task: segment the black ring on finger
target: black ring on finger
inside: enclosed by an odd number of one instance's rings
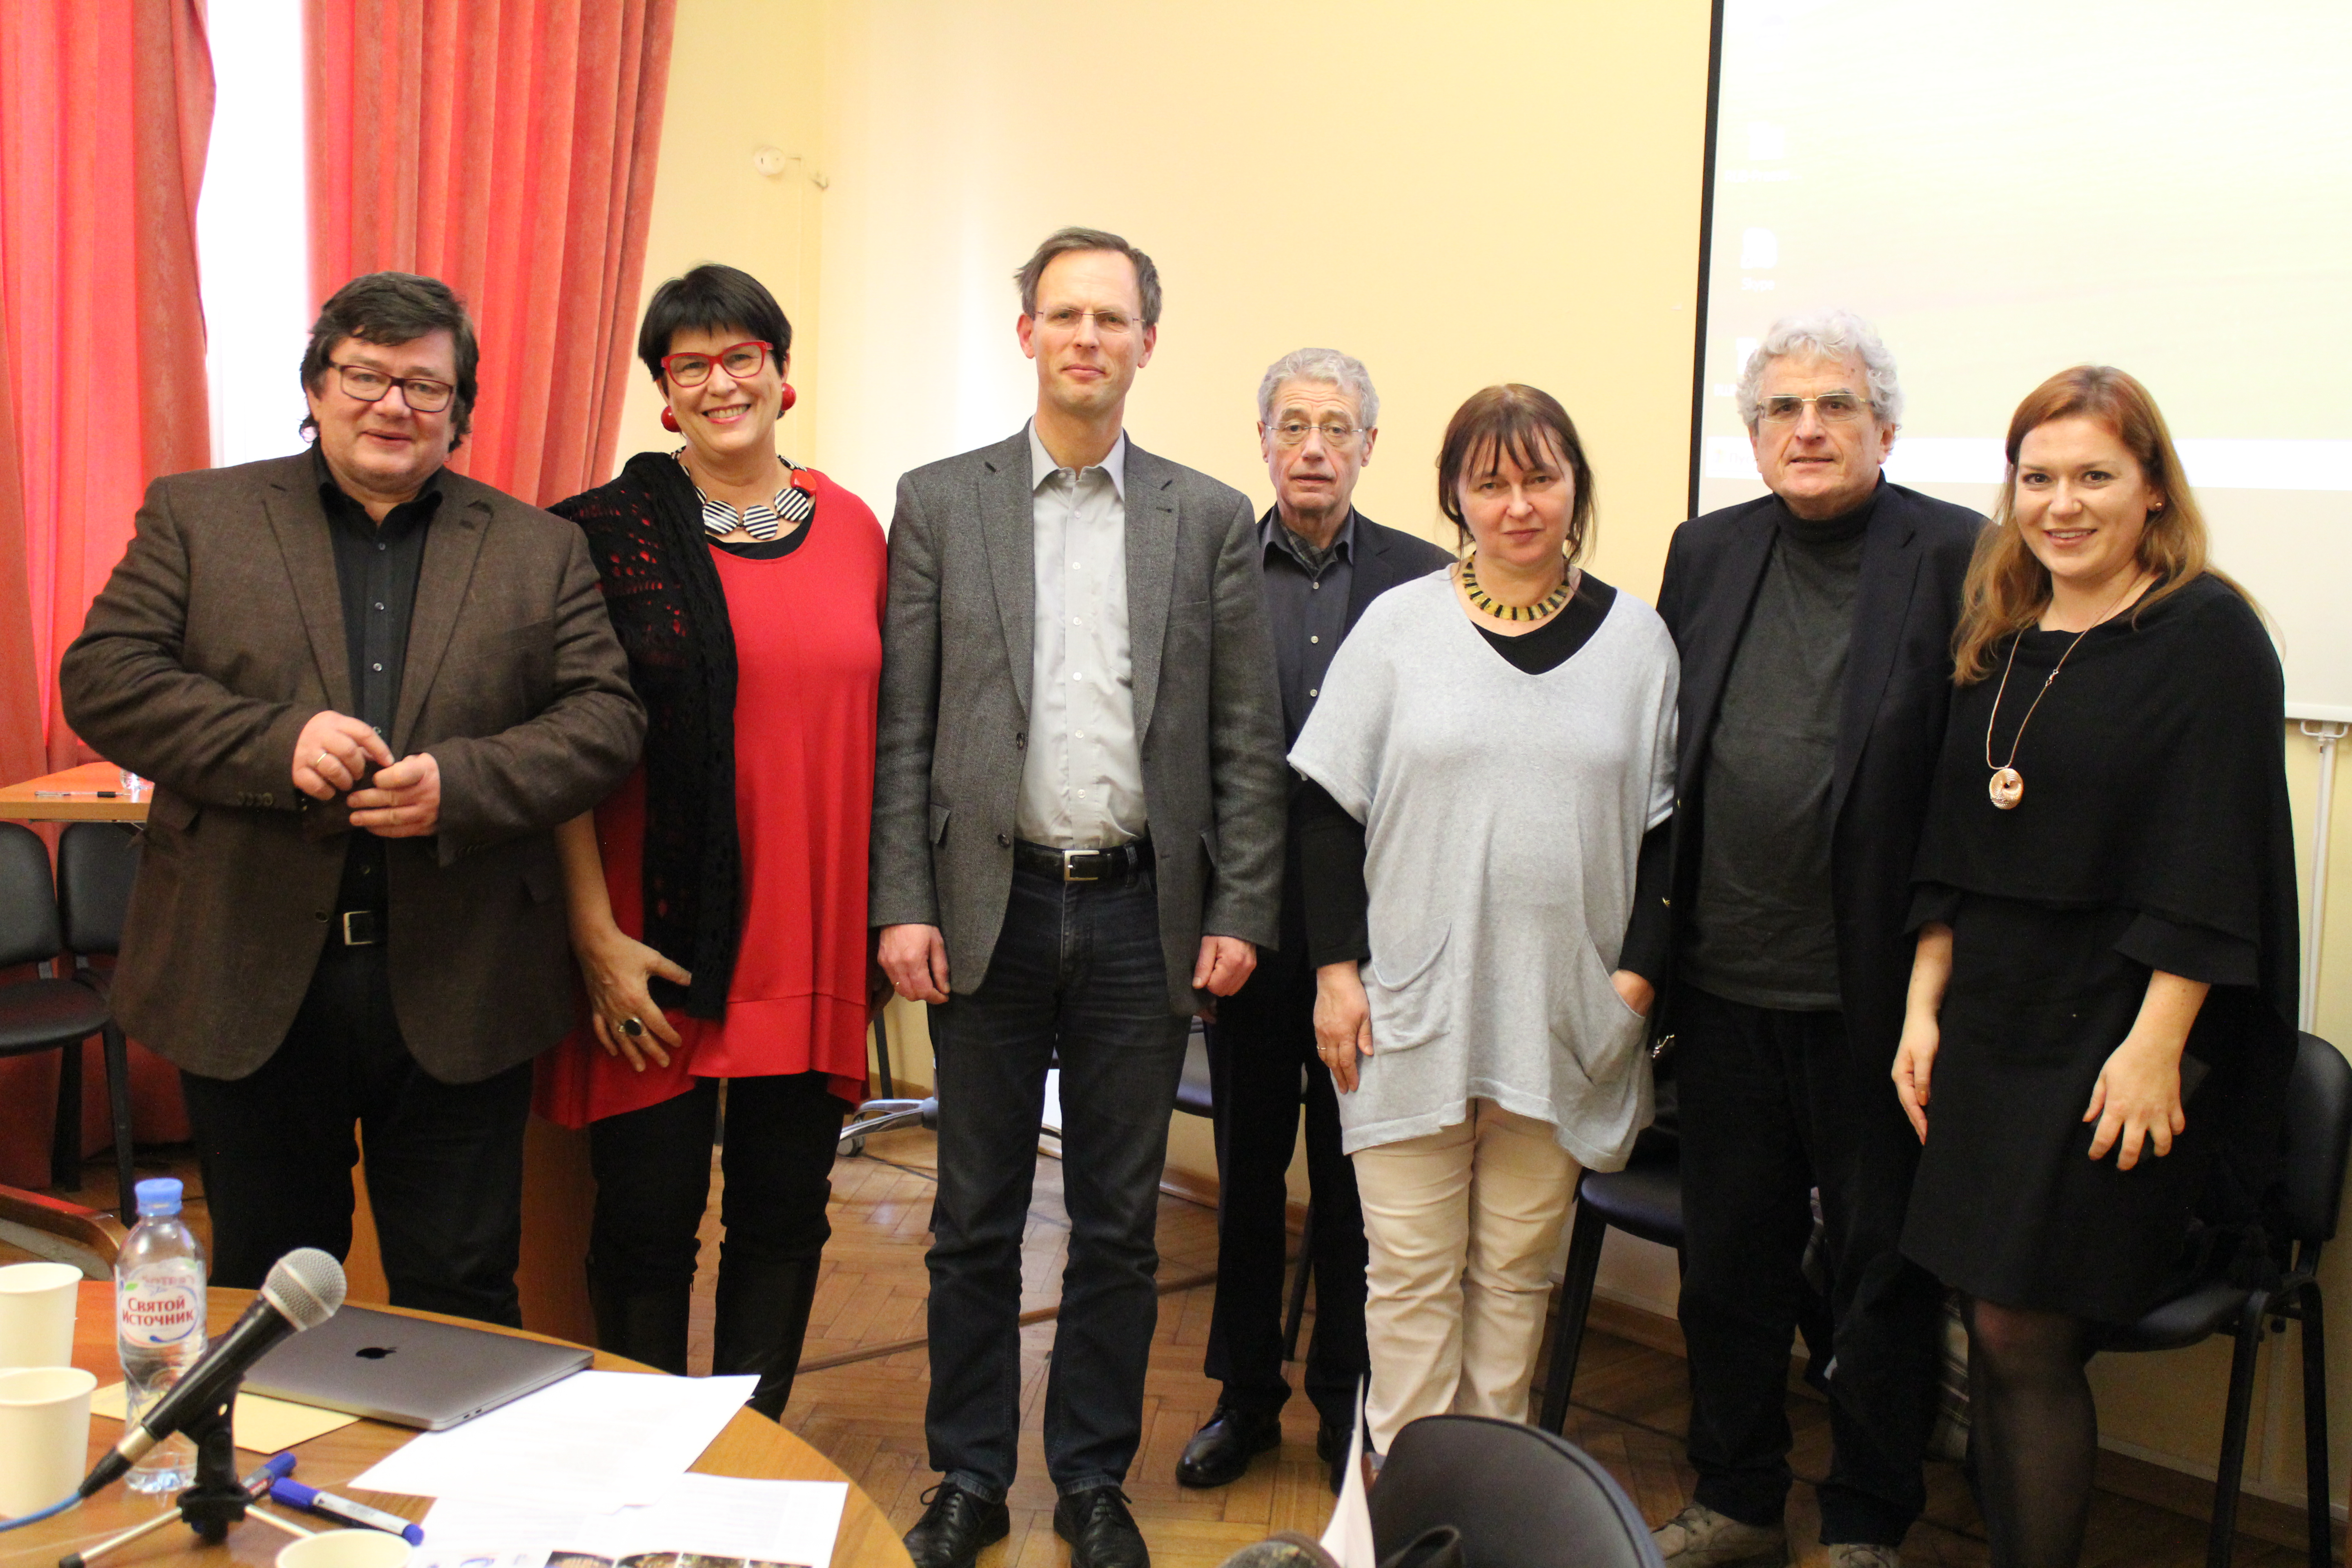
[[[619,1026],[623,1034],[633,1038],[644,1037],[646,1030],[644,1024],[636,1016],[630,1016],[622,1020]]]

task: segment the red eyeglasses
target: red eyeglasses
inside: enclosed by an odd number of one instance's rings
[[[751,340],[727,346],[715,355],[697,353],[676,353],[664,356],[660,362],[668,383],[675,386],[696,386],[707,381],[714,365],[725,370],[731,378],[740,381],[759,375],[772,345],[764,341]]]

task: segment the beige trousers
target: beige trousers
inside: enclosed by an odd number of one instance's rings
[[[1478,1099],[1464,1121],[1429,1135],[1359,1151],[1353,1157],[1369,1247],[1366,1322],[1370,1376],[1368,1417],[1371,1443],[1384,1453],[1404,1424],[1424,1415],[1456,1412],[1524,1422],[1550,1291],[1549,1271],[1580,1170],[1555,1140],[1553,1127]]]

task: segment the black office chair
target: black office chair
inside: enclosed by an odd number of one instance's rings
[[[1627,1167],[1612,1173],[1586,1172],[1580,1179],[1570,1243],[1559,1295],[1556,1321],[1538,1426],[1553,1435],[1562,1432],[1607,1230],[1615,1228],[1681,1252],[1685,1236],[1679,1170],[1679,1138],[1668,1121],[1661,1121],[1641,1132]]]
[[[1384,1560],[1431,1530],[1451,1525],[1459,1534],[1465,1568],[1529,1568],[1551,1564],[1577,1568],[1664,1568],[1646,1523],[1628,1496],[1595,1460],[1563,1437],[1518,1423],[1451,1414],[1418,1419],[1399,1431],[1369,1500],[1376,1549]]]
[[[936,1096],[916,1099],[898,1098],[885,1011],[876,1011],[871,1026],[877,1076],[882,1097],[863,1101],[837,1136],[837,1152],[853,1157],[863,1153],[868,1135],[915,1125],[937,1131],[940,1109]]]
[[[2236,1336],[2208,1547],[2210,1568],[2226,1568],[2231,1561],[2235,1515],[2244,1461],[2257,1352],[2265,1321],[2301,1323],[2309,1561],[2315,1565],[2330,1563],[2332,1553],[2322,1299],[2317,1275],[2321,1246],[2335,1236],[2352,1136],[2352,1067],[2332,1045],[2306,1032],[2301,1035],[2286,1093],[2281,1182],[2285,1240],[2294,1244],[2290,1266],[2275,1289],[2245,1290],[2222,1279],[2201,1284],[2153,1308],[2135,1324],[2104,1332],[2095,1342],[2099,1351],[2137,1352],[2176,1350],[2223,1332]]]
[[[46,846],[35,833],[16,823],[0,823],[0,969],[36,963],[39,977],[0,987],[0,1058],[56,1049],[61,1055],[51,1158],[52,1185],[79,1187],[81,1161],[82,1045],[92,1035],[101,1036],[114,1131],[120,1215],[134,1215],[127,1048],[93,974],[90,984],[58,976],[58,963],[69,950]],[[111,885],[123,856],[108,853],[103,838],[82,835],[71,878],[80,888],[79,907],[89,911],[84,940],[119,944],[121,910]],[[110,929],[105,913],[113,909]]]
[[[109,996],[111,973],[95,968],[91,957],[118,955],[144,837],[128,824],[79,821],[68,826],[61,836],[58,856],[58,900],[66,947],[75,959],[74,979]],[[132,1114],[126,1047],[120,1026],[110,1018],[101,1041],[107,1067],[120,1214],[135,1218]]]

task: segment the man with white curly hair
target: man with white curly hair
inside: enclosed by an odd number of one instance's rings
[[[1676,1568],[1783,1563],[1790,1434],[1784,1406],[1790,1345],[1807,1289],[1802,1272],[1817,1188],[1824,1224],[1834,1352],[1827,1377],[1835,1458],[1818,1491],[1828,1560],[1847,1568],[1891,1568],[1925,1500],[1922,1463],[1935,1409],[1941,1289],[1896,1250],[1917,1152],[1889,1079],[1909,976],[1908,879],[1951,691],[1951,640],[1979,516],[1887,481],[1881,471],[1902,415],[1895,364],[1872,327],[1848,311],[1827,310],[1776,321],[1744,366],[1738,402],[1768,495],[1686,521],[1674,536],[1658,605],[1681,656],[1678,805],[1664,858],[1646,860],[1622,964],[1656,986],[1655,1026],[1677,1082],[1686,1265],[1679,1300],[1694,1387],[1687,1449],[1699,1479],[1694,1501],[1655,1533],[1663,1557]]]

